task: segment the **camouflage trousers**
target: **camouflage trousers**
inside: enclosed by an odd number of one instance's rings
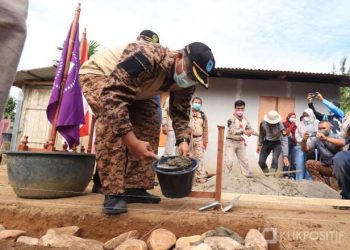
[[[308,160],[305,164],[306,168],[310,174],[313,180],[316,181],[321,182],[326,184],[326,180],[325,177],[330,177],[334,176],[333,173],[332,167],[330,166],[326,166],[322,165],[320,161],[312,160]]]
[[[109,125],[113,123],[113,120],[102,117],[99,112],[102,108],[99,99],[101,92],[98,87],[102,85],[102,89],[107,78],[90,74],[85,76],[86,79],[89,76],[89,82],[97,82],[94,86],[95,91],[88,91],[88,84],[85,84],[88,80],[79,82],[81,83],[84,95],[89,104],[95,112],[96,120],[95,129],[96,127],[96,136],[95,143],[97,168],[105,195],[115,195],[123,193],[126,189],[130,188],[153,189],[155,176],[151,166],[152,160],[145,160],[141,161],[136,159],[122,142],[122,138],[116,135]],[[149,142],[155,153],[157,153],[159,141],[159,136],[160,126],[157,113],[157,104],[151,99],[145,100],[135,101],[128,107],[130,120],[133,126],[133,131],[138,139]]]
[[[203,142],[203,138],[201,137],[193,137],[191,141],[190,147],[192,155],[199,160],[199,166],[196,171],[196,176],[199,177],[205,177],[207,176],[207,172],[205,170],[203,159],[204,153]]]
[[[234,155],[237,157],[240,170],[241,173],[245,176],[251,175],[252,173],[251,169],[249,168],[246,150],[246,147],[242,141],[237,141],[229,139],[226,139],[225,144],[224,165],[225,172],[231,173],[233,169],[233,165]]]

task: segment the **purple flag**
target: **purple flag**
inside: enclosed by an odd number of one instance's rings
[[[85,123],[84,116],[82,96],[81,89],[78,80],[78,74],[80,66],[79,53],[79,28],[77,28],[74,43],[70,67],[63,94],[56,127],[58,132],[66,139],[70,149],[74,145],[72,144],[79,145],[79,126]],[[56,72],[51,95],[47,109],[47,115],[49,122],[53,123],[59,100],[61,88],[61,83],[63,79],[67,55],[69,40],[71,29],[70,30],[65,41],[59,65]]]

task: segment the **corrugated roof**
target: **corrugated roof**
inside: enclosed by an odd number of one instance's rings
[[[339,84],[343,86],[350,86],[350,76],[339,75],[335,74],[327,73],[303,72],[293,71],[286,71],[272,70],[258,69],[236,68],[230,68],[220,67],[215,69],[214,77],[220,77],[242,79],[272,80],[281,80],[293,82],[309,82],[322,83]],[[16,77],[14,85],[16,86],[20,86],[24,84],[32,83],[33,84],[43,82],[51,82],[51,85],[54,78],[56,69],[53,65],[50,67],[46,67],[28,70],[24,70],[18,71]]]
[[[241,79],[247,79],[270,80],[283,80],[293,82],[306,82],[325,83],[329,83],[340,84],[344,86],[350,86],[350,76],[339,75],[335,74],[327,73],[303,72],[293,71],[268,70],[260,69],[232,68],[218,67],[220,68],[216,68],[214,75],[216,77],[234,78]]]
[[[57,69],[53,66],[49,67],[46,67],[33,69],[27,70],[21,70],[17,72],[15,79],[14,85],[16,86],[20,86],[26,83],[33,82],[33,83],[38,82],[52,82],[54,78],[56,70]]]

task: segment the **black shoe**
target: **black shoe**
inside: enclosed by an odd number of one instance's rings
[[[102,187],[94,183],[92,189],[92,193],[97,193],[102,194],[103,192],[103,191]]]
[[[133,188],[131,189],[126,189],[124,193],[122,195],[126,203],[144,203],[155,204],[160,203],[161,199],[159,196],[156,196],[151,194],[146,191],[146,189],[139,189]]]
[[[269,169],[268,168],[264,168],[263,170],[262,168],[263,173],[269,173]]]
[[[123,213],[127,212],[127,207],[126,202],[122,196],[114,195],[105,195],[105,199],[103,204],[103,208],[102,211],[106,214],[116,214]]]

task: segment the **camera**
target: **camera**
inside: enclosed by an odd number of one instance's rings
[[[309,135],[309,137],[316,137],[317,133],[318,132],[310,132]]]
[[[316,92],[312,93],[310,93],[311,97],[314,98],[318,96],[318,93]]]

